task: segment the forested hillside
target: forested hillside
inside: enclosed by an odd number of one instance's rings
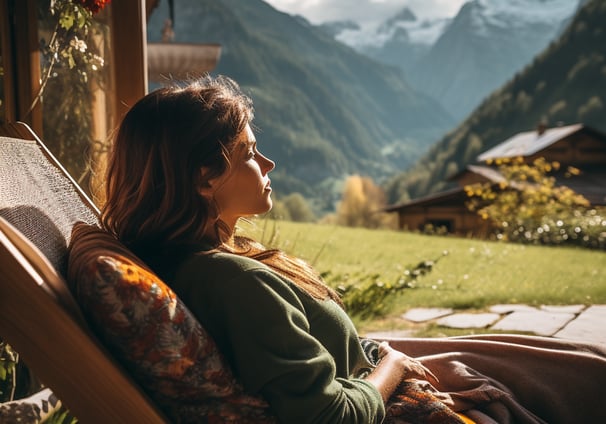
[[[550,126],[580,122],[606,132],[606,26],[606,3],[602,0],[589,0],[575,16],[570,25],[559,39],[553,43],[528,66],[514,77],[503,87],[492,94],[465,120],[455,129],[446,135],[411,169],[393,178],[387,185],[388,198],[392,203],[422,196],[447,188],[449,184],[445,180],[467,164],[475,161],[476,156],[518,132],[535,128],[540,121]]]
[[[336,193],[334,189],[335,183],[349,173],[360,173],[377,179],[386,177],[412,164],[430,143],[454,125],[453,121],[435,101],[412,90],[399,70],[378,63],[337,42],[321,30],[298,18],[279,12],[261,0],[180,0],[175,3],[175,42],[216,42],[222,44],[222,56],[214,73],[232,76],[251,94],[256,106],[256,123],[261,148],[279,164],[271,177],[278,194],[299,191],[307,197],[325,198],[322,210],[332,208]],[[167,13],[158,7],[149,22],[148,39],[158,41]]]

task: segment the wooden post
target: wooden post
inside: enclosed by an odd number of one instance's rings
[[[16,113],[15,85],[13,73],[13,55],[11,49],[12,32],[11,17],[9,14],[8,0],[0,0],[0,55],[2,59],[1,63],[4,74],[2,80],[4,97],[0,99],[3,103],[4,114],[0,116],[0,120],[7,122],[15,122],[17,111]]]
[[[133,0],[129,1],[111,1],[111,23],[112,63],[110,63],[114,73],[115,91],[115,102],[116,122],[120,122],[124,115],[134,103],[146,94],[148,82],[147,71],[147,55],[146,44],[147,40],[146,27],[146,9],[145,0]]]
[[[6,122],[13,122],[18,120],[26,122],[38,133],[42,133],[42,115],[41,106],[38,102],[32,109],[33,103],[40,89],[40,66],[37,27],[37,4],[35,0],[26,0],[11,2],[0,0],[0,16],[2,27],[0,31],[5,84]]]

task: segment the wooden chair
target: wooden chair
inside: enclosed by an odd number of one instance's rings
[[[108,353],[88,329],[77,304],[68,289],[65,279],[67,249],[72,227],[77,220],[95,224],[98,219],[98,210],[28,126],[22,123],[0,125],[0,270],[0,338],[9,343],[20,355],[29,368],[62,402],[81,423],[162,423],[167,421],[158,409]]]

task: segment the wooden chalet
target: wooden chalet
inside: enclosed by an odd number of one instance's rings
[[[448,232],[453,234],[483,236],[489,229],[489,224],[465,206],[468,198],[463,187],[476,183],[498,183],[504,180],[497,167],[488,164],[499,158],[523,157],[528,164],[541,156],[550,161],[556,161],[561,164],[560,171],[552,174],[556,179],[556,184],[564,185],[587,198],[592,206],[606,206],[606,134],[581,124],[549,128],[539,127],[537,130],[519,133],[477,156],[477,164],[469,164],[464,170],[449,178],[458,184],[456,188],[388,207],[385,211],[398,213],[399,227],[406,230],[423,231],[429,226],[436,228],[442,227]],[[568,166],[572,166],[580,170],[580,174],[569,178],[565,174]]]
[[[447,231],[446,233],[484,235],[488,229],[486,221],[481,219],[477,214],[469,211],[466,206],[467,196],[462,186],[451,190],[420,198],[401,204],[386,208],[386,212],[397,212],[399,228],[410,231],[426,231],[430,228]]]

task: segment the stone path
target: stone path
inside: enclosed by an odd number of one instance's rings
[[[503,304],[490,307],[488,312],[466,313],[458,313],[451,309],[445,308],[415,308],[409,310],[401,316],[402,319],[413,323],[434,323],[440,326],[459,329],[486,329],[504,332],[526,333],[565,339],[585,341],[606,344],[606,305],[568,305],[564,306],[544,305],[540,307],[534,307],[526,305],[514,305]],[[400,332],[395,331],[365,334],[369,337],[396,336],[411,336],[410,331]]]

